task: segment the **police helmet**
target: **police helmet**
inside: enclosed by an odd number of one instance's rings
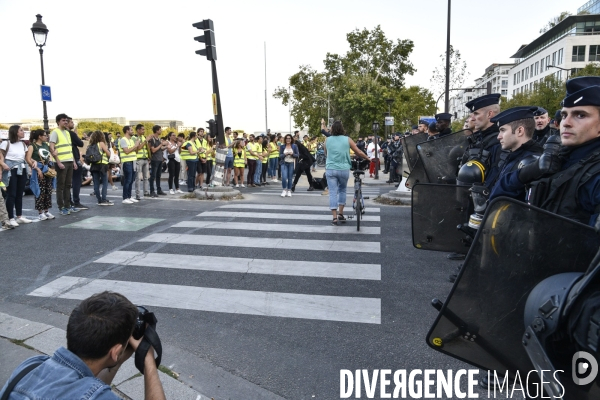
[[[460,169],[457,176],[457,184],[462,185],[471,185],[474,183],[480,183],[484,182],[485,176],[485,168],[483,164],[476,160],[472,160],[464,164]]]

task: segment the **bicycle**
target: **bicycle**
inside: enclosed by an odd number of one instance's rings
[[[365,174],[364,170],[367,168],[371,161],[362,159],[360,160],[352,160],[352,168],[354,179],[354,189],[353,208],[355,212],[355,216],[350,216],[347,218],[356,218],[357,224],[357,231],[360,231],[360,223],[362,216],[365,212],[364,200],[370,197],[363,197],[362,192],[362,182],[361,175]]]
[[[321,145],[321,148],[318,149],[315,156],[317,165],[320,167],[325,167],[326,163],[326,155]]]

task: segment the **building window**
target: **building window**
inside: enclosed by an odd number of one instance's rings
[[[504,88],[501,92],[502,97],[503,96],[506,96],[507,94],[507,90],[505,89]]]
[[[552,57],[552,64],[550,64],[555,66],[556,64],[557,66],[556,61],[557,52],[553,52]]]
[[[508,86],[508,80],[502,80],[501,85],[502,88],[507,88]]]
[[[600,45],[590,45],[589,52],[589,56],[588,61],[600,61]]]
[[[517,83],[517,74],[513,75],[513,85],[516,85]]]
[[[522,70],[521,73],[521,79],[519,80],[524,81],[525,79],[525,70]]]
[[[550,62],[550,56],[549,54],[546,58],[546,70],[549,70],[549,65],[551,65]]]
[[[545,67],[545,60],[543,57],[540,62],[540,73],[543,73],[545,70],[544,65]]]
[[[585,61],[585,45],[581,46],[573,46],[572,58],[572,62],[580,62]]]
[[[533,83],[530,83],[529,86],[529,91],[532,91],[533,89]]]
[[[529,79],[529,68],[525,68],[524,73],[525,71],[525,78],[524,78],[525,80]]]
[[[563,63],[563,49],[559,49],[558,52],[558,56],[557,65],[562,65]]]
[[[530,77],[532,77],[533,79],[534,73],[534,64],[532,63],[530,67]]]
[[[535,65],[535,74],[533,75],[537,76],[539,73],[539,62],[536,62]]]

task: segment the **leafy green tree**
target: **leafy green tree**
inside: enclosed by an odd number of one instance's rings
[[[542,34],[553,28],[561,22],[568,17],[572,15],[569,11],[564,11],[559,14],[559,15],[554,17],[549,21],[547,23],[544,27],[540,29],[539,33]],[[585,13],[580,13],[583,14]]]
[[[300,71],[289,78],[289,87],[277,87],[273,96],[281,100],[284,106],[289,104],[296,126],[303,128],[307,126],[311,132],[318,132],[320,128],[320,121],[327,116],[328,99],[331,116],[342,121],[346,129],[355,136],[359,134],[366,135],[371,133],[371,125],[374,120],[382,121],[382,114],[387,111],[386,98],[399,98],[404,85],[405,74],[411,74],[415,71],[409,58],[414,46],[412,40],[388,40],[379,25],[372,30],[355,30],[347,34],[349,49],[344,55],[328,53],[324,61],[325,70],[320,72],[307,65],[300,67]]]
[[[590,62],[592,63],[589,63],[583,68],[579,70],[574,74],[569,77],[571,78],[583,76],[600,76],[600,63]]]
[[[543,82],[535,85],[534,90],[530,92],[526,92],[517,94],[507,101],[501,103],[501,109],[503,110],[518,106],[537,106],[545,108],[551,114],[560,108],[560,104],[565,96],[565,84],[563,81],[559,80],[553,75],[549,75],[545,77]]]
[[[0,124],[0,129],[7,130],[9,129],[9,126],[2,124]]]
[[[394,130],[404,132],[410,130],[411,125],[417,124],[419,115],[432,115],[436,113],[435,100],[432,93],[428,89],[417,86],[401,89],[396,96],[392,96],[395,100],[392,106],[392,114],[395,118],[395,123]]]

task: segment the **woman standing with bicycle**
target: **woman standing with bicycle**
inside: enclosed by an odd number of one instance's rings
[[[352,139],[346,136],[342,123],[339,120],[334,122],[331,128],[331,136],[327,138],[324,147],[327,159],[326,162],[326,173],[327,183],[329,190],[329,205],[333,216],[332,225],[338,225],[338,221],[346,222],[343,211],[346,201],[346,190],[349,177],[349,172],[351,168],[350,149],[352,149],[356,155],[368,160],[367,155],[360,150]]]

